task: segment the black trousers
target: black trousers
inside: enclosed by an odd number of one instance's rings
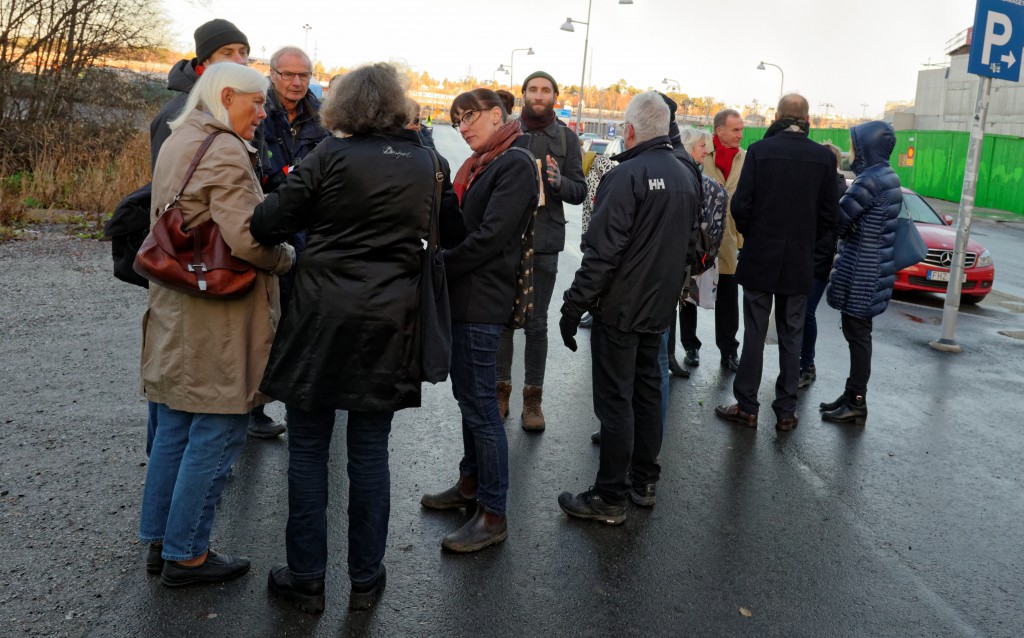
[[[776,397],[772,405],[777,418],[789,418],[796,412],[799,375],[799,361],[804,323],[806,295],[782,295],[744,288],[744,342],[739,368],[734,381],[734,395],[741,410],[756,415],[760,406],[757,397],[763,373],[763,354],[773,299],[776,306],[776,324],[778,339],[780,371],[776,384]]]
[[[850,372],[846,382],[845,391],[849,397],[865,396],[871,371],[872,337],[873,320],[860,318],[845,314],[841,314],[841,322],[843,334],[848,343],[850,354]]]
[[[737,353],[739,344],[736,338],[739,326],[739,317],[738,286],[733,275],[720,275],[715,305],[715,324],[716,344],[723,358]],[[699,350],[702,344],[696,334],[697,322],[697,308],[694,304],[682,303],[679,313],[680,342],[685,350]]]
[[[601,424],[600,463],[594,487],[605,501],[615,504],[625,503],[627,493],[627,469],[631,472],[633,483],[655,483],[660,477],[660,467],[657,462],[662,443],[661,372],[658,360],[662,335],[658,334],[624,332],[600,321],[595,321],[591,335],[592,375],[594,410]]]

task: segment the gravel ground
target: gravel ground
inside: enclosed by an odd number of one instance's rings
[[[137,567],[137,528],[139,496],[145,473],[144,435],[146,404],[138,389],[139,323],[145,308],[145,290],[112,280],[108,243],[68,237],[60,226],[43,226],[29,233],[30,239],[0,244],[0,280],[4,291],[0,308],[0,522],[4,539],[0,551],[0,635],[78,636],[108,605],[120,574]]]

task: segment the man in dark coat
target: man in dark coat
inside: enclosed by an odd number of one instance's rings
[[[715,412],[721,418],[756,428],[759,405],[757,394],[761,381],[765,340],[774,298],[779,345],[780,371],[776,386],[776,398],[772,405],[777,418],[777,430],[790,430],[798,423],[796,411],[800,356],[806,299],[813,277],[815,242],[835,226],[838,212],[833,158],[829,150],[808,138],[808,103],[801,95],[791,94],[780,99],[775,121],[762,140],[750,145],[731,209],[736,228],[745,239],[735,278],[743,288],[744,341],[733,389],[737,404],[717,406]]]
[[[523,105],[519,121],[521,128],[529,137],[529,150],[545,165],[544,200],[539,207],[535,224],[534,255],[534,308],[524,329],[525,342],[522,428],[527,431],[542,432],[546,426],[541,406],[547,350],[547,314],[556,279],[559,253],[564,249],[566,221],[562,203],[581,204],[586,195],[586,186],[582,168],[582,155],[578,136],[558,120],[553,110],[558,94],[558,86],[553,77],[541,70],[528,75],[522,86]],[[513,355],[513,330],[506,328],[500,336],[497,371],[499,409],[503,419],[507,416],[511,388],[511,371]]]
[[[596,194],[594,213],[585,238],[586,250],[571,287],[564,295],[560,328],[566,346],[576,351],[575,334],[583,313],[589,311],[594,318],[591,342],[594,410],[601,424],[600,464],[593,488],[579,494],[561,493],[558,504],[568,515],[617,525],[625,520],[626,497],[647,508],[655,504],[655,485],[661,474],[657,461],[662,441],[662,399],[659,354],[684,282],[690,230],[702,204],[699,176],[674,157],[668,135],[669,109],[658,93],[651,91],[634,97],[626,109],[624,134],[627,151],[613,158],[620,164],[604,176]]]

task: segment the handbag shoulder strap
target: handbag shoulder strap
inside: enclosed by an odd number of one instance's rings
[[[436,151],[430,149],[426,149],[431,155],[435,171],[434,175],[435,185],[433,197],[428,240],[429,244],[429,250],[436,252],[439,242],[439,214],[440,204],[442,197],[442,188],[444,177]]]
[[[220,134],[226,132],[222,130],[215,130],[208,135],[199,147],[188,168],[185,174],[182,182],[175,196],[171,202],[165,206],[164,211],[168,210],[172,206],[179,200],[185,188],[192,177],[200,162],[215,138]]]

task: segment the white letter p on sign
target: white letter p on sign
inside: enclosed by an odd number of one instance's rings
[[[991,48],[1004,46],[1010,41],[1012,29],[1012,24],[1010,19],[1007,15],[993,11],[990,11],[987,16],[986,29],[984,36],[981,63],[987,66],[990,62]],[[997,25],[1002,27],[1002,32],[998,34],[994,33]]]

